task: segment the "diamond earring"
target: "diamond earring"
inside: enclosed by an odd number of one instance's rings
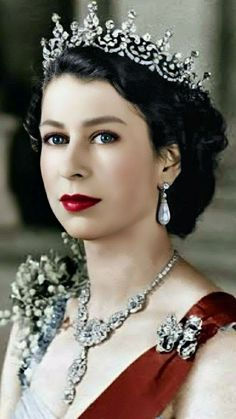
[[[170,213],[168,204],[166,199],[167,195],[166,196],[165,190],[169,188],[171,186],[166,182],[165,181],[163,185],[161,188],[161,201],[158,213],[158,221],[163,225],[167,225],[170,220]]]

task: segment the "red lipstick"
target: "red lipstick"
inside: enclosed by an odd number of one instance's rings
[[[64,194],[60,199],[64,207],[67,211],[73,212],[77,212],[85,209],[96,204],[101,200],[100,198],[96,198],[80,194],[76,194],[72,195]]]

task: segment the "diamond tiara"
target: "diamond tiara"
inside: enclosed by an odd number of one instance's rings
[[[116,28],[113,20],[106,21],[104,30],[99,24],[99,19],[96,13],[97,9],[97,1],[92,1],[88,6],[88,14],[84,20],[84,26],[79,26],[78,21],[73,21],[70,26],[71,31],[71,35],[64,29],[60,22],[60,16],[55,13],[52,16],[52,21],[56,24],[52,32],[54,37],[47,41],[44,37],[40,40],[43,48],[43,67],[45,76],[50,63],[53,61],[67,48],[94,46],[104,50],[109,53],[115,53],[121,56],[125,56],[137,63],[145,66],[152,71],[156,71],[165,79],[172,82],[182,83],[192,89],[203,91],[203,81],[210,78],[211,73],[207,72],[204,73],[202,79],[197,80],[197,74],[193,71],[195,58],[199,56],[199,51],[191,51],[190,56],[182,60],[180,52],[172,54],[168,52],[170,46],[169,41],[173,34],[169,29],[165,32],[164,37],[154,42],[151,41],[151,35],[147,33],[141,36],[136,34],[136,26],[134,22],[137,15],[133,9],[129,10],[127,20],[122,23],[121,28]]]

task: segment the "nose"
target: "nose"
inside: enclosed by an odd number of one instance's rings
[[[76,140],[71,139],[63,151],[63,156],[60,161],[59,168],[59,175],[65,178],[84,177],[88,172],[88,165],[87,167],[88,159],[88,152],[84,149],[87,148]]]

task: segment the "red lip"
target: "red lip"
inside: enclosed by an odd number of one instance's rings
[[[70,195],[64,194],[60,199],[65,209],[71,212],[75,212],[80,211],[94,205],[100,201],[101,201],[101,199],[79,194]]]

